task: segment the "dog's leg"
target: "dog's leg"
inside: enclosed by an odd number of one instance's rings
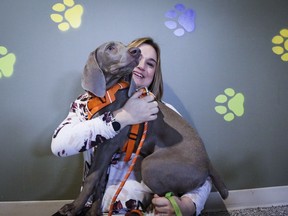
[[[95,199],[90,209],[87,213],[86,216],[89,216],[102,215],[102,210],[101,205],[103,197],[104,192],[106,187],[107,179],[106,173],[102,173],[104,174],[101,177],[101,179],[98,185],[95,189],[94,191],[95,191],[94,195]]]
[[[84,215],[87,216],[100,216],[102,215],[101,206],[101,200],[100,198],[96,200],[95,200],[92,205],[88,212]]]
[[[95,171],[88,176],[87,177],[84,183],[83,189],[80,193],[78,197],[72,203],[64,205],[59,211],[60,214],[62,215],[73,216],[79,214],[93,191],[95,185],[95,181],[97,184],[97,178],[101,177],[100,176],[100,172]]]
[[[113,155],[123,144],[126,140],[127,135],[129,127],[127,127],[122,130],[120,134],[116,135],[119,137],[116,139],[112,139],[108,140],[104,143],[97,146],[97,149],[93,158],[92,164],[88,175],[84,182],[83,188],[81,192],[77,198],[72,203],[64,205],[59,211],[62,215],[66,215],[73,216],[80,213],[88,199],[94,192],[98,197],[94,198],[99,200],[99,194],[102,193],[105,186],[103,182],[102,175],[106,172],[111,161]],[[100,189],[98,187],[100,182]],[[102,197],[101,200],[102,202]]]
[[[92,166],[90,169],[94,170],[94,172],[90,173],[87,177],[84,182],[83,188],[79,195],[72,203],[64,205],[59,211],[62,215],[74,216],[75,215],[81,212],[81,208],[82,209],[89,198],[97,188],[99,181],[105,170],[107,170],[110,160],[111,157],[112,159],[112,154],[108,151],[107,150],[105,154],[104,151],[102,155],[106,155],[106,156],[109,160],[105,159],[105,157],[99,155],[99,157],[95,155],[95,158],[99,160],[97,160],[93,161]],[[103,151],[99,150],[103,148],[100,148],[96,151],[100,153]],[[108,146],[106,142],[105,145],[107,145]],[[98,193],[96,192],[96,194],[100,194]]]

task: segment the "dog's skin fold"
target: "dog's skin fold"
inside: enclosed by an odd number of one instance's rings
[[[214,185],[224,200],[228,197],[228,191],[226,187],[218,174],[211,164],[204,145],[201,139],[195,130],[178,114],[159,101],[158,102],[160,111],[157,115],[157,119],[148,123],[148,133],[140,154],[144,156],[144,159],[137,162],[141,164],[141,173],[143,181],[155,194],[164,195],[168,192],[172,192],[176,195],[180,196],[199,187],[204,183],[208,176],[210,176]],[[112,139],[109,139],[97,147],[89,173],[84,183],[83,189],[77,198],[70,204],[65,205],[58,211],[63,215],[77,215],[82,211],[85,204],[90,196],[93,195],[95,201],[91,209],[86,215],[101,215],[101,207],[102,195],[105,189],[105,177],[104,177],[114,153],[121,149],[127,139],[129,128],[128,126],[119,131],[121,132]],[[113,42],[114,45],[119,46],[118,50],[123,50],[112,53],[114,54],[110,56],[104,53],[108,50],[106,44],[99,47],[97,53],[90,56],[85,67],[82,85],[84,89],[91,92],[95,95],[101,97],[106,90],[108,84],[115,83],[122,77],[127,75],[129,69],[131,73],[133,69],[137,65],[139,56],[138,51],[133,50],[134,55],[123,45],[117,42]],[[122,107],[128,99],[128,91],[133,93],[135,85],[131,85],[130,89],[125,89],[119,90],[116,94],[116,101],[98,112],[95,117],[107,111],[113,111]],[[116,59],[121,59],[121,65],[118,72],[115,66]],[[126,57],[114,57],[110,62],[109,58],[117,53],[119,55],[126,55]],[[96,59],[103,62],[97,63]],[[103,69],[99,67],[101,64]],[[123,61],[127,62],[124,65]],[[112,72],[109,71],[113,68]],[[92,79],[93,83],[90,83]]]

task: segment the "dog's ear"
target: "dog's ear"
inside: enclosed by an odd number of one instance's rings
[[[136,85],[136,84],[133,79],[131,75],[131,77],[130,84],[128,93],[128,97],[129,97],[133,96],[131,95],[135,93],[137,88]]]
[[[84,69],[82,76],[81,84],[83,89],[92,93],[96,96],[99,97],[104,97],[106,92],[106,84],[105,77],[96,59],[96,54],[97,50],[95,51],[90,53],[89,57]]]

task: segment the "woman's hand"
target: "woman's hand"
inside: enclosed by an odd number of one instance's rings
[[[128,125],[138,124],[143,122],[155,120],[157,117],[156,113],[157,114],[159,110],[157,100],[156,102],[154,96],[150,95],[140,98],[142,91],[138,91],[133,94],[128,100],[122,108],[118,110],[113,112],[113,114],[116,120],[121,124],[121,128],[123,128]]]
[[[167,198],[163,197],[159,197],[159,196],[155,194],[153,200],[152,198],[152,202],[154,206],[156,215],[164,216],[175,216],[175,212],[170,202]],[[179,197],[174,196],[175,200],[177,203],[180,209],[183,216],[190,216],[194,215],[195,211],[196,211],[195,206],[193,202],[190,198],[186,197],[179,198]]]

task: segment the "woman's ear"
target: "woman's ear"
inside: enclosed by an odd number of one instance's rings
[[[97,50],[90,53],[89,57],[84,69],[82,76],[81,84],[83,89],[92,93],[96,96],[99,97],[104,97],[106,92],[106,82],[104,74],[99,65],[96,59],[96,54]]]

